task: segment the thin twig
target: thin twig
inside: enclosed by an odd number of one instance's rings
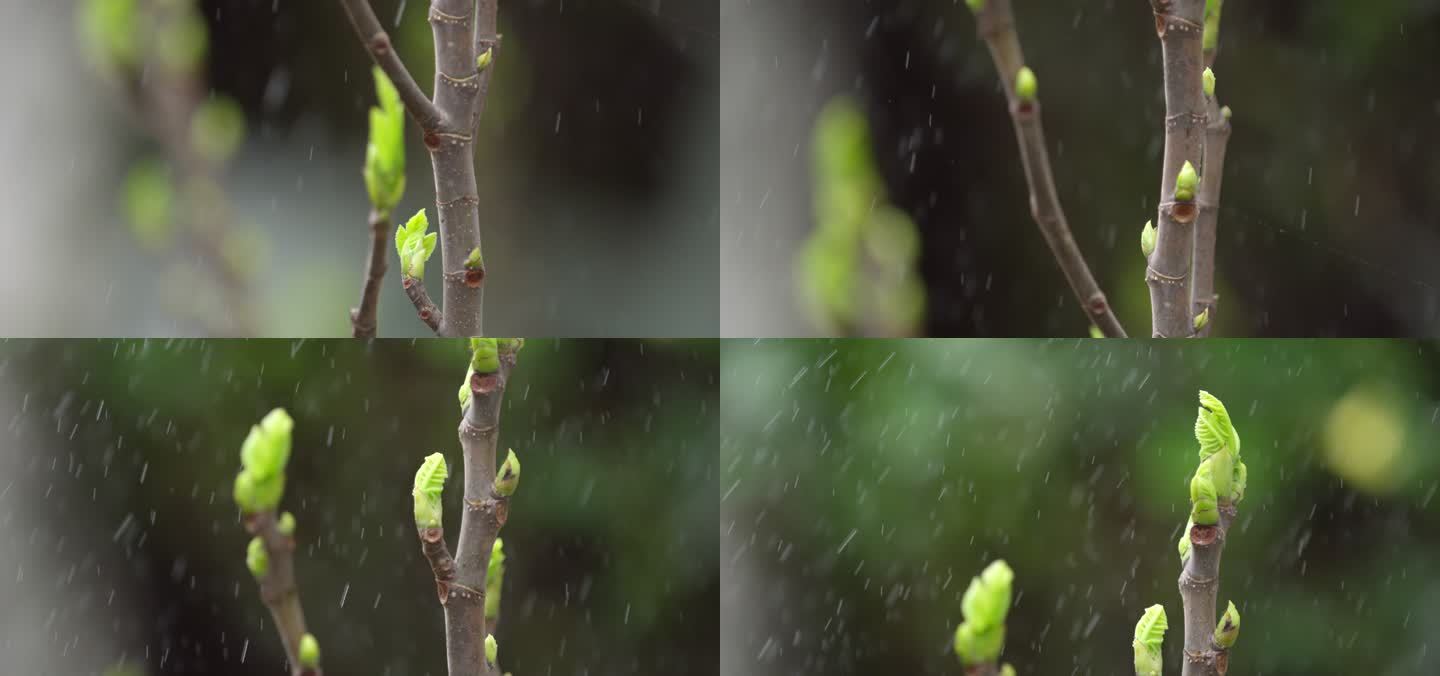
[[[1198,196],[1199,212],[1196,223],[1193,259],[1194,283],[1191,291],[1192,313],[1197,316],[1208,312],[1208,321],[1197,331],[1197,337],[1208,337],[1215,322],[1218,299],[1214,291],[1216,242],[1223,175],[1227,145],[1231,132],[1230,120],[1222,111],[1217,96],[1210,96],[1206,98],[1207,114],[1203,168],[1205,179],[1201,183]],[[1216,49],[1203,49],[1203,56],[1206,67],[1212,67],[1216,56]]]
[[[442,312],[435,305],[429,296],[423,280],[404,276],[402,280],[402,287],[416,309],[419,318],[434,331],[439,332],[443,319]]]
[[[987,44],[1006,95],[1030,192],[1032,214],[1056,260],[1085,312],[1106,337],[1127,337],[1078,247],[1059,202],[1040,118],[1039,101],[1023,101],[1015,94],[1014,79],[1025,63],[1014,21],[1010,0],[988,0],[976,14],[978,34]]]
[[[261,538],[268,556],[268,568],[259,581],[261,599],[270,611],[284,647],[292,676],[321,676],[321,669],[306,670],[300,666],[299,647],[302,638],[307,632],[305,620],[296,584],[293,559],[295,545],[293,537],[282,534],[277,526],[276,512],[272,509],[246,515],[244,525],[248,532]]]
[[[422,552],[429,561],[436,584],[437,597],[442,605],[446,604],[450,593],[450,586],[455,579],[456,569],[455,561],[449,551],[444,538],[444,531],[442,527],[418,529],[418,533],[422,547]]]
[[[1157,34],[1162,46],[1166,108],[1164,152],[1156,247],[1149,257],[1146,277],[1150,290],[1152,313],[1152,335],[1156,337],[1185,337],[1194,333],[1190,299],[1191,263],[1195,240],[1190,228],[1196,217],[1193,203],[1175,203],[1174,196],[1177,177],[1186,161],[1197,167],[1203,166],[1204,127],[1206,122],[1202,83],[1203,62],[1201,41],[1205,0],[1151,0]]]
[[[1214,644],[1220,561],[1229,528],[1236,514],[1235,506],[1223,501],[1219,506],[1219,524],[1212,526],[1193,525],[1190,532],[1190,555],[1186,560],[1178,582],[1182,600],[1185,628],[1182,676],[1223,676],[1228,666],[1228,650]]]
[[[371,55],[397,89],[402,102],[411,116],[425,133],[433,132],[438,129],[442,118],[441,112],[421,89],[394,49],[389,36],[383,29],[368,0],[340,0],[340,4],[347,14],[356,33]]]
[[[378,317],[378,300],[382,282],[387,269],[387,254],[389,246],[389,218],[372,209],[369,218],[371,231],[370,256],[362,289],[360,305],[350,312],[354,338],[372,338],[376,336]]]

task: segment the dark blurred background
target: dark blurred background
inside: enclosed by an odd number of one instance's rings
[[[487,265],[486,330],[495,335],[704,337],[716,335],[717,299],[718,35],[715,0],[507,0],[500,5],[500,29],[505,38],[476,148]],[[348,311],[358,300],[368,239],[366,194],[361,176],[369,108],[375,101],[370,62],[336,1],[185,0],[200,8],[209,31],[208,94],[236,99],[245,113],[246,139],[220,180],[234,206],[234,226],[258,231],[264,255],[245,271],[255,279],[256,335],[349,336]],[[0,195],[26,214],[8,219],[0,235],[32,238],[31,252],[0,280],[18,291],[0,302],[0,333],[7,335],[195,335],[198,330],[181,304],[203,304],[197,289],[170,273],[171,259],[148,252],[131,237],[120,205],[126,174],[136,163],[160,154],[152,137],[127,117],[124,90],[88,62],[78,24],[83,2],[0,8],[0,38],[9,43],[0,84],[22,95],[0,115],[0,144],[11,157],[0,174]],[[432,38],[424,0],[374,0],[373,5],[417,80],[429,92],[433,78]],[[434,208],[431,166],[414,125],[407,122],[408,186],[396,215]],[[400,288],[393,252],[381,304],[381,336],[428,336]]]
[[[792,279],[793,256],[812,226],[809,135],[820,106],[838,94],[857,95],[871,120],[877,159],[893,202],[912,215],[922,232],[921,272],[928,290],[927,335],[1085,336],[1087,323],[1031,218],[1022,169],[994,67],[964,3],[947,0],[783,0],[766,3],[721,1],[723,145],[722,315],[725,336],[818,334],[799,309]],[[1428,262],[1440,253],[1440,179],[1440,85],[1431,66],[1440,60],[1440,3],[1428,0],[1379,0],[1365,3],[1227,2],[1216,65],[1219,101],[1234,108],[1218,231],[1217,290],[1221,296],[1215,336],[1414,336],[1440,333],[1440,274]],[[1131,335],[1149,335],[1149,307],[1137,237],[1144,222],[1155,217],[1164,111],[1160,52],[1149,4],[1139,1],[1016,0],[1015,15],[1028,63],[1038,74],[1051,156],[1061,200],[1081,248]]]
[[[1432,344],[1395,341],[1205,341],[1199,344],[1073,340],[727,342],[723,348],[721,457],[722,673],[729,675],[961,674],[951,646],[967,582],[991,560],[1004,557],[1017,573],[1004,657],[1022,674],[1132,674],[1132,630],[1145,606],[1164,604],[1172,626],[1165,642],[1167,673],[1178,673],[1182,630],[1177,542],[1188,512],[1188,481],[1198,461],[1193,433],[1197,390],[1206,388],[1224,401],[1240,434],[1250,482],[1221,567],[1220,600],[1233,599],[1242,614],[1242,631],[1229,665],[1232,674],[1432,674],[1440,672],[1440,495],[1440,351]]]
[[[297,570],[304,607],[328,672],[340,674],[444,674],[443,616],[414,529],[409,490],[422,456],[443,451],[459,476],[457,393],[468,357],[459,341],[12,342],[0,347],[0,403],[6,430],[0,445],[0,654],[8,674],[93,674],[123,662],[146,674],[283,674],[283,651],[243,559],[247,539],[230,496],[241,442],[250,426],[276,405],[286,407],[297,423],[284,506],[298,516]],[[531,341],[511,377],[503,412],[500,447],[514,447],[525,469],[503,537],[509,559],[498,638],[502,667],[515,674],[716,674],[718,603],[716,474],[718,346],[712,341]],[[445,505],[452,547],[462,505],[453,478]]]

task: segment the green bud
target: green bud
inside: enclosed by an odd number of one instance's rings
[[[442,524],[443,514],[442,495],[444,484],[448,477],[448,466],[442,454],[434,453],[425,458],[415,476],[412,491],[414,506],[414,515],[417,528],[439,528]]]
[[[436,245],[437,233],[426,233],[429,224],[425,209],[420,209],[405,225],[397,227],[396,238],[396,247],[401,263],[403,276],[412,279],[423,279],[425,264],[432,255]]]
[[[319,667],[320,655],[320,650],[317,639],[311,634],[307,632],[300,639],[298,650],[299,654],[298,659],[301,667],[305,669],[316,669]]]
[[[1009,610],[1014,573],[1003,560],[995,560],[978,577],[973,578],[962,598],[962,611],[966,621],[982,628],[1002,625]]]
[[[277,525],[278,532],[287,537],[293,537],[296,527],[296,520],[292,513],[286,511],[281,515]]]
[[[148,161],[136,164],[128,173],[125,181],[123,203],[132,231],[141,244],[150,250],[161,250],[170,244],[173,231],[172,213],[176,201],[168,167],[158,162]]]
[[[1223,119],[1227,121],[1231,120],[1232,114],[1232,109],[1228,106],[1223,106],[1220,111]]]
[[[1232,485],[1231,498],[1232,503],[1238,503],[1244,498],[1248,476],[1248,472],[1244,462],[1237,459],[1235,463]]]
[[[470,348],[472,352],[471,367],[476,373],[493,373],[499,370],[499,359],[497,338],[470,338]]]
[[[486,637],[485,644],[485,658],[488,664],[493,665],[497,663],[498,655],[498,644],[492,633]]]
[[[1226,649],[1231,648],[1237,639],[1240,628],[1240,615],[1233,602],[1231,601],[1216,628],[1213,637],[1215,644]]]
[[[133,67],[140,59],[140,37],[142,32],[138,30],[137,0],[86,0],[77,16],[86,48],[98,65],[111,70]]]
[[[1016,94],[1020,101],[1024,103],[1034,103],[1037,93],[1038,81],[1033,71],[1028,67],[1022,67],[1018,72],[1015,81],[1015,88]]]
[[[479,247],[474,247],[463,264],[468,269],[477,269],[483,267],[483,262],[480,249]]]
[[[1205,96],[1213,98],[1215,94],[1216,78],[1212,68],[1206,67],[1202,74],[1202,86]]]
[[[1214,525],[1218,523],[1218,516],[1217,496],[1214,478],[1213,463],[1208,459],[1201,463],[1191,482],[1190,491],[1192,506],[1191,520],[1198,525]]]
[[[500,606],[501,592],[506,568],[505,563],[506,555],[504,551],[502,539],[497,538],[492,548],[492,552],[487,567],[485,613],[486,620],[492,624],[498,619]]]
[[[252,575],[258,579],[264,577],[268,572],[269,563],[267,550],[261,537],[256,536],[249,543],[247,549],[246,564]]]
[[[1152,221],[1147,221],[1141,232],[1140,239],[1140,243],[1142,254],[1147,258],[1153,253],[1156,247],[1157,239],[1157,231],[1154,227]]]
[[[293,421],[283,408],[275,408],[258,424],[253,426],[242,445],[241,458],[244,468],[258,480],[283,473],[291,451],[292,441]]]
[[[1001,666],[1000,672],[1000,676],[1016,676],[1016,670],[1011,664],[1007,663]]]
[[[1091,324],[1089,328],[1089,334],[1090,338],[1095,339],[1100,339],[1104,338],[1104,334],[1098,327],[1093,324]]]
[[[1215,50],[1218,45],[1219,26],[1222,9],[1223,0],[1207,0],[1204,15],[1204,28],[1202,36],[1202,50]]]
[[[161,63],[172,71],[183,73],[198,69],[205,57],[209,46],[209,29],[203,17],[196,11],[187,11],[167,25],[155,36],[154,49]]]
[[[507,457],[503,463],[497,471],[493,484],[493,489],[496,495],[503,497],[509,497],[516,491],[520,478],[521,466],[513,449],[508,449]]]
[[[405,114],[398,92],[391,81],[379,67],[373,67],[373,73],[379,106],[370,109],[370,127],[363,174],[370,200],[376,211],[387,216],[396,207],[403,195],[406,181],[406,171],[404,141]]]
[[[1182,167],[1178,175],[1176,180],[1174,197],[1176,201],[1180,201],[1184,202],[1193,200],[1195,196],[1195,191],[1198,186],[1199,178],[1194,166],[1187,160]]]
[[[213,163],[220,163],[229,159],[240,146],[244,139],[246,123],[244,113],[237,103],[227,97],[222,96],[209,99],[202,103],[191,117],[190,142],[201,156]]]
[[[1199,314],[1194,317],[1193,322],[1194,330],[1199,331],[1208,324],[1209,315],[1208,314],[1209,309],[1208,307]]]
[[[493,63],[493,49],[487,49],[477,57],[477,72],[483,72]]]
[[[1132,645],[1134,652],[1134,663],[1136,676],[1160,676],[1163,672],[1162,646],[1164,634],[1169,627],[1164,609],[1161,605],[1155,604],[1146,609],[1136,626]]]
[[[966,3],[973,13],[978,13],[984,10],[986,5],[986,0],[966,0]]]

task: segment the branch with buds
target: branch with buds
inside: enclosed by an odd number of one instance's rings
[[[505,552],[499,533],[509,517],[509,500],[519,485],[521,466],[512,449],[497,469],[496,456],[500,409],[508,376],[524,343],[521,339],[471,338],[471,360],[459,396],[462,419],[458,430],[464,461],[464,510],[456,555],[452,556],[446,543],[443,525],[442,492],[450,471],[442,453],[428,455],[416,473],[413,489],[415,522],[421,545],[435,579],[437,596],[445,611],[447,655],[450,673],[498,676],[497,645],[494,634],[499,619],[500,595],[505,566]]]
[[[497,27],[498,0],[431,0],[429,13],[436,63],[433,100],[425,94],[409,72],[367,0],[339,0],[361,42],[376,62],[380,107],[371,113],[371,134],[364,173],[371,200],[371,257],[360,307],[351,312],[356,335],[373,335],[374,295],[385,266],[375,264],[381,247],[380,231],[388,225],[388,215],[404,189],[403,132],[397,131],[398,111],[402,106],[419,126],[433,166],[436,187],[435,204],[442,257],[443,292],[439,309],[429,298],[423,282],[424,265],[436,247],[435,234],[427,236],[420,227],[417,243],[409,243],[415,219],[397,232],[397,247],[402,267],[402,284],[422,320],[442,336],[482,336],[483,287],[486,271],[481,254],[478,193],[474,162],[474,137],[488,96],[489,84],[500,43]]]

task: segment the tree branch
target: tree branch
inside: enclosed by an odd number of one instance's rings
[[[1223,501],[1219,506],[1219,524],[1214,526],[1193,525],[1190,531],[1191,548],[1179,579],[1179,588],[1182,599],[1185,630],[1182,676],[1223,676],[1228,668],[1228,651],[1214,643],[1214,636],[1220,561],[1228,531],[1236,513],[1235,505]]]
[[[442,313],[435,305],[429,296],[423,280],[409,277],[402,277],[402,287],[416,309],[419,318],[434,331],[439,332],[443,319]]]
[[[303,669],[299,658],[301,638],[308,633],[296,583],[293,560],[294,538],[281,533],[277,525],[275,510],[270,509],[251,514],[246,514],[244,524],[248,533],[261,537],[268,559],[268,571],[258,579],[262,600],[269,610],[284,647],[292,676],[321,676],[321,669]]]
[[[393,47],[388,34],[383,29],[368,0],[340,0],[340,4],[346,13],[359,39],[396,88],[408,112],[426,133],[437,130],[442,119],[441,112],[420,88]]]
[[[479,72],[479,90],[472,128],[477,130],[485,109],[488,97],[490,81],[500,52],[502,36],[498,34],[498,0],[477,0],[477,19],[475,33],[475,53],[478,58],[488,50],[491,54],[489,66]]]
[[[1156,248],[1149,256],[1146,279],[1150,289],[1152,312],[1152,335],[1156,337],[1180,337],[1192,335],[1194,330],[1190,299],[1191,261],[1195,242],[1194,235],[1189,229],[1195,218],[1194,202],[1174,200],[1176,180],[1185,162],[1201,167],[1206,117],[1202,87],[1202,25],[1205,0],[1151,0],[1157,34],[1162,46],[1166,108],[1165,136]]]
[[[1209,337],[1214,324],[1218,299],[1214,291],[1216,240],[1226,150],[1231,131],[1228,108],[1222,109],[1216,96],[1206,96],[1207,119],[1203,157],[1203,168],[1206,178],[1201,184],[1199,194],[1199,213],[1195,229],[1193,258],[1194,282],[1191,292],[1192,312],[1195,316],[1207,312],[1208,322],[1197,331],[1197,337]],[[1214,31],[1213,36],[1202,42],[1202,51],[1205,67],[1212,68],[1216,57],[1219,33],[1220,3],[1212,0],[1213,7],[1207,8],[1206,31]]]
[[[484,644],[489,632],[485,618],[485,593],[489,562],[495,542],[508,517],[509,499],[495,494],[496,452],[500,410],[508,375],[515,363],[515,352],[501,352],[499,369],[493,373],[473,373],[470,379],[471,398],[459,427],[459,436],[464,459],[464,510],[455,561],[456,571],[445,606],[448,661],[450,674],[499,674],[498,670],[484,659]]]
[[[450,585],[454,581],[456,573],[456,564],[445,543],[443,526],[433,528],[417,528],[423,552],[429,562],[436,582],[437,597],[442,605],[446,605],[450,594]]]
[[[986,0],[982,8],[976,11],[978,36],[987,44],[1006,95],[1029,189],[1032,214],[1058,264],[1083,308],[1094,324],[1108,337],[1126,337],[1126,333],[1113,312],[1076,243],[1059,202],[1040,118],[1039,101],[1023,100],[1017,94],[1014,82],[1017,74],[1026,65],[1015,27],[1010,0]]]
[[[378,300],[382,281],[387,269],[387,253],[389,246],[389,229],[390,223],[387,217],[372,209],[369,216],[371,235],[370,255],[361,295],[360,305],[350,312],[354,338],[372,338],[376,336],[378,317]]]

